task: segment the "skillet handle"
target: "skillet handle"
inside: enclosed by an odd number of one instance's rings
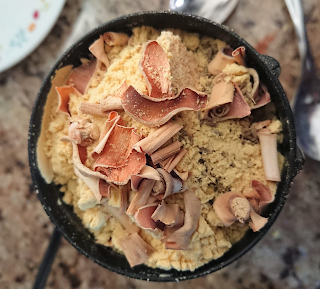
[[[37,274],[33,289],[41,289],[45,288],[47,280],[48,277],[51,269],[52,264],[55,258],[56,253],[58,250],[60,245],[61,239],[61,234],[57,228],[55,227],[51,237],[50,240],[47,250],[41,264],[39,268],[38,274]]]
[[[278,61],[272,57],[271,57],[267,55],[260,55],[260,58],[274,75],[278,78],[280,76],[281,72],[281,68]]]

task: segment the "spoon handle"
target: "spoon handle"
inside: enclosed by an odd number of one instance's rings
[[[304,21],[304,17],[302,5],[300,0],[285,0],[288,10],[294,25],[298,39],[298,46],[300,54],[301,59],[304,60],[308,51],[308,42],[305,27]]]

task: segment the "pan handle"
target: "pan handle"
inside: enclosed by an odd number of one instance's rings
[[[37,275],[36,278],[33,289],[44,289],[51,269],[52,264],[55,258],[56,252],[57,252],[60,245],[61,239],[61,234],[57,228],[55,227],[53,232],[48,246],[46,252],[44,256]]]
[[[278,61],[272,57],[267,55],[260,55],[260,58],[271,71],[277,78],[279,77],[281,73],[281,69],[280,65]]]

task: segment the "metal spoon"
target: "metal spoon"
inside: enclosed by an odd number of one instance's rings
[[[314,60],[310,50],[305,28],[303,10],[300,0],[285,0],[287,6],[295,28],[298,39],[298,45],[300,54],[302,61],[302,68],[300,84],[294,98],[292,105],[296,129],[297,133],[298,143],[303,152],[313,159],[320,161],[320,80]]]
[[[204,17],[214,21],[220,23],[224,22],[234,9],[239,1],[237,0],[170,0],[169,5],[169,9],[173,11],[185,12],[190,13]]]

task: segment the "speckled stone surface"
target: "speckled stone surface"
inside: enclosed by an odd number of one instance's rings
[[[117,16],[139,11],[148,10],[166,9],[168,1],[152,0],[121,0],[97,0],[87,1],[69,0],[66,4],[58,21],[46,39],[31,55],[19,64],[0,75],[0,288],[32,288],[36,274],[50,237],[53,227],[41,206],[34,191],[28,167],[27,144],[28,124],[33,103],[43,80],[50,68],[67,47],[84,34],[96,26]],[[304,171],[296,177],[286,204],[276,223],[260,243],[237,262],[213,274],[195,280],[169,284],[151,283],[130,279],[105,270],[83,256],[64,240],[56,257],[46,288],[97,288],[175,288],[262,288],[320,288],[320,180],[319,176],[320,164],[307,158]],[[225,23],[262,53],[275,57],[280,63],[282,70],[280,80],[290,100],[298,85],[301,63],[299,57],[294,30],[284,3],[280,0],[241,0],[235,11]],[[320,2],[316,0],[304,0],[304,6],[310,43],[319,68],[320,66]]]

